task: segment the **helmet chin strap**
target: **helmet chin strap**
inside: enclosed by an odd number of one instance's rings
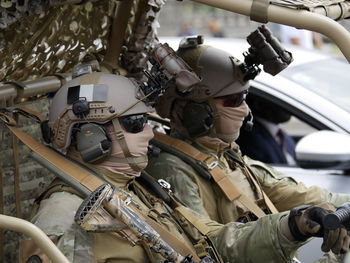
[[[128,163],[133,170],[137,172],[141,172],[143,168],[138,165],[138,163],[143,163],[148,161],[147,156],[135,157],[132,156],[127,145],[125,137],[123,131],[119,122],[118,118],[114,118],[112,121],[114,128],[116,137],[119,143],[124,155],[127,158],[120,158],[110,157],[110,160],[120,163]]]

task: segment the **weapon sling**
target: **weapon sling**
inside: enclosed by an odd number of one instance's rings
[[[104,184],[104,182],[83,168],[69,161],[51,149],[40,143],[35,141],[28,135],[22,132],[18,129],[13,126],[6,124],[9,130],[20,140],[33,151],[53,165],[66,174],[85,188],[90,192],[92,192],[100,186]],[[193,250],[166,229],[156,222],[150,218],[141,214],[138,210],[131,206],[129,207],[132,211],[139,216],[154,229],[161,237],[166,242],[178,253],[184,257],[190,254],[193,255],[194,260],[199,261],[201,260],[199,258]],[[11,117],[7,116],[5,117],[8,119]]]
[[[264,211],[252,200],[248,196],[241,192],[235,184],[224,172],[218,165],[216,158],[212,155],[206,154],[201,152],[191,145],[183,141],[169,136],[164,134],[155,133],[154,140],[155,144],[159,147],[164,149],[168,146],[172,147],[179,152],[189,156],[201,164],[201,167],[207,167],[201,169],[206,169],[216,183],[225,195],[229,201],[237,200],[239,201],[254,214],[259,218],[266,215]],[[277,213],[277,210],[266,194],[262,191],[265,202],[269,210],[273,213]],[[251,176],[251,173],[246,171],[247,174],[251,179],[254,183],[254,185],[258,186],[255,177]],[[243,169],[247,169],[245,165]],[[260,190],[260,187],[256,188]]]

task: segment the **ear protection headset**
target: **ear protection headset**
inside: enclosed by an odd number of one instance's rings
[[[84,162],[92,163],[96,163],[101,161],[109,155],[111,147],[111,140],[108,135],[104,128],[100,125],[93,123],[84,123],[75,128],[75,132],[72,135],[72,139],[75,143],[77,151],[79,152]],[[89,112],[89,106],[88,102],[84,99],[79,99],[72,104],[72,110],[75,115],[83,119]],[[41,127],[43,138],[46,143],[51,143],[52,131],[48,124],[48,120],[41,123]]]
[[[210,130],[213,126],[214,122],[214,116],[213,111],[208,103],[188,102],[184,108],[183,113],[183,118],[182,125],[186,128],[188,132],[191,137],[196,137],[204,134]]]
[[[83,123],[77,130],[74,135],[77,150],[80,154],[84,162],[92,163],[96,163],[101,161],[110,154],[111,146],[112,145],[111,140],[108,135],[104,128],[100,125],[93,123]]]
[[[107,134],[105,130],[101,125],[93,123],[83,123],[77,130],[74,135],[77,150],[80,154],[84,162],[93,163],[102,161],[105,157],[109,155],[111,147],[111,140]],[[72,110],[75,115],[83,119],[90,111],[89,104],[85,99],[80,98],[72,104]]]

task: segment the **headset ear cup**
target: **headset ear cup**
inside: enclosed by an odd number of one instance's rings
[[[188,132],[191,137],[195,137],[203,135],[209,131],[213,126],[214,121],[214,117],[213,112],[209,105],[206,103],[188,102],[184,108],[183,113],[183,120],[182,125],[186,128]]]
[[[103,127],[97,124],[91,123],[88,123],[81,125],[79,129],[75,134],[76,149],[80,154],[84,162],[93,163],[97,163],[103,161],[110,153],[112,143],[107,133]]]

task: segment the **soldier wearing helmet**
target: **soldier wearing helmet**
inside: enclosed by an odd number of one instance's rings
[[[193,261],[189,258],[182,262],[226,262],[241,256],[241,253],[231,241],[243,231],[240,223],[220,224],[202,215],[196,214],[173,201],[166,204],[159,196],[155,196],[152,188],[146,187],[140,177],[141,171],[147,163],[147,145],[153,134],[146,121],[146,113],[153,110],[136,97],[139,92],[139,85],[134,81],[125,77],[101,73],[90,73],[75,78],[63,86],[55,95],[50,105],[49,118],[44,130],[44,139],[56,149],[74,159],[110,184],[117,187],[132,197],[131,205],[146,218],[157,222],[162,231],[172,236],[172,246],[185,257],[188,250],[197,260]],[[144,241],[133,245],[116,231],[116,226],[121,227],[117,218],[110,218],[102,213],[94,218],[94,223],[98,232],[87,232],[74,222],[74,216],[79,209],[83,200],[79,193],[67,183],[56,179],[50,186],[37,200],[37,205],[33,212],[32,222],[45,232],[72,263],[89,262],[167,262],[155,249],[151,249]],[[38,249],[32,240],[24,240],[21,245],[20,254],[21,262],[50,262],[46,255]],[[263,219],[256,225],[242,228],[254,238],[262,240],[261,233],[255,231],[256,227],[265,227],[274,231],[273,235],[277,237],[280,216],[273,221]],[[287,243],[281,250],[289,256],[300,244]],[[263,241],[258,245],[267,250],[272,250],[274,244]],[[283,255],[269,255],[264,258],[268,261],[279,259]],[[248,240],[243,240],[248,250],[255,249],[253,244],[249,244]],[[286,225],[281,232],[289,233]],[[208,256],[212,257],[215,261],[208,261]],[[220,255],[215,251],[220,247]],[[304,229],[303,234],[309,233]]]
[[[96,72],[79,76],[74,78],[59,89],[53,98],[50,106],[48,122],[44,123],[43,134],[44,140],[58,150],[88,167],[101,176],[109,183],[123,187],[139,175],[141,170],[147,165],[148,142],[153,136],[152,130],[147,123],[146,113],[153,110],[135,97],[139,87],[137,82],[126,77]],[[56,244],[70,262],[99,262],[103,259],[114,258],[115,248],[128,246],[113,234],[89,233],[81,229],[74,221],[74,215],[82,201],[81,196],[66,183],[56,179],[38,200],[38,206],[34,208],[32,222],[44,231]],[[41,262],[49,262],[47,256],[40,251],[31,240],[23,240],[20,255],[22,262],[30,262],[36,258],[40,258]],[[130,248],[131,253],[135,252],[136,263],[145,253],[141,247]],[[109,250],[113,244],[117,246]]]
[[[324,189],[313,187],[309,188],[289,177],[285,176],[263,163],[253,160],[246,156],[242,156],[238,146],[235,142],[239,135],[239,131],[250,111],[245,101],[249,85],[245,73],[244,64],[225,52],[214,47],[202,45],[181,45],[177,53],[201,78],[201,82],[193,87],[187,94],[181,94],[175,89],[168,89],[156,102],[156,111],[161,117],[170,119],[171,131],[170,137],[164,134],[156,133],[152,143],[162,149],[160,155],[151,159],[146,170],[157,179],[164,179],[169,182],[175,195],[187,206],[204,216],[223,224],[234,222],[249,223],[236,232],[231,244],[237,253],[228,255],[220,249],[227,245],[220,240],[215,243],[229,262],[292,262],[294,250],[284,251],[283,257],[280,253],[292,243],[296,246],[311,236],[322,236],[309,229],[307,236],[297,234],[312,226],[307,222],[312,219],[309,212],[313,205],[328,203],[337,208],[350,199],[350,195],[333,194]],[[342,235],[331,233],[337,237],[345,237],[331,244],[329,237],[325,234],[322,250],[326,252],[331,250],[337,254],[347,249],[350,238],[344,231]],[[265,233],[253,241],[274,248],[269,250],[249,250],[250,232],[256,227]],[[324,262],[336,260],[334,255],[327,257]],[[243,255],[239,253],[243,247],[247,253]],[[293,209],[291,213],[279,213]],[[305,215],[306,222],[299,219]],[[251,225],[251,221],[255,221],[256,225]]]
[[[148,141],[154,136],[146,121],[146,113],[152,111],[142,100],[138,99],[139,85],[134,81],[125,77],[102,73],[91,73],[76,77],[64,85],[54,96],[50,106],[48,123],[43,124],[44,139],[56,149],[102,178],[111,185],[116,187],[133,200],[128,204],[135,208],[147,220],[157,224],[160,237],[169,236],[174,250],[185,257],[189,251],[196,261],[192,261],[188,258],[182,262],[226,262],[240,254],[230,240],[241,232],[242,226],[238,223],[223,225],[183,207],[174,199],[166,204],[154,191],[151,180],[146,181],[151,185],[145,185],[140,173],[147,163],[147,154]],[[168,262],[156,248],[149,247],[145,241],[131,243],[115,230],[122,226],[117,218],[109,218],[105,213],[97,214],[94,220],[97,232],[87,232],[74,222],[74,216],[80,208],[83,201],[82,197],[69,183],[56,179],[50,186],[37,200],[37,205],[33,212],[32,222],[45,232],[72,263],[95,262]],[[40,251],[32,240],[23,240],[20,249],[21,262],[50,262],[44,253]],[[288,244],[282,251],[288,254],[300,245]],[[260,245],[268,250],[272,249],[271,244],[263,241]],[[255,226],[249,230],[258,240],[261,233],[254,231]],[[272,228],[270,221],[262,221],[258,224]],[[213,243],[214,239],[220,249],[221,255],[217,253],[216,247]],[[278,227],[272,227],[276,233]],[[208,261],[209,255],[214,261]],[[226,235],[229,231],[233,235]],[[123,229],[128,228],[122,224]]]

